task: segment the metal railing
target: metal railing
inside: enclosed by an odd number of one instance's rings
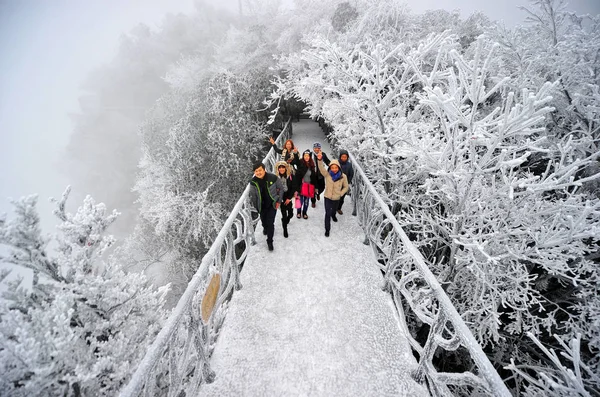
[[[451,396],[455,394],[449,386],[460,388],[471,388],[467,395],[512,396],[508,389],[433,274],[429,269],[417,247],[412,243],[373,185],[368,179],[356,158],[349,154],[355,171],[351,191],[353,202],[353,215],[358,215],[358,220],[366,235],[365,243],[371,245],[384,276],[383,289],[391,294],[398,312],[399,321],[412,348],[419,355],[418,366],[413,375],[416,381],[423,383],[425,379],[433,396]],[[472,371],[460,372],[438,372],[434,366],[433,358],[439,348],[449,351],[455,351],[461,347],[466,349],[474,364]],[[429,330],[426,342],[420,342],[411,334],[405,311],[410,309],[411,320],[428,324]]]
[[[193,396],[197,395],[200,385],[214,381],[215,373],[210,369],[209,359],[225,316],[228,302],[234,290],[242,289],[239,276],[239,269],[246,258],[250,246],[255,244],[254,227],[259,219],[253,219],[248,202],[249,186],[247,186],[207,253],[203,258],[198,270],[192,278],[174,310],[141,361],[129,382],[120,392],[120,397],[143,396]],[[290,118],[275,141],[281,148],[281,143],[291,136],[292,126]],[[271,148],[264,160],[268,171],[272,170],[275,164],[279,159],[279,155]],[[216,293],[207,311],[203,303],[207,290],[212,283]]]

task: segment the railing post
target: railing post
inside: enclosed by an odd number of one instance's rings
[[[446,322],[446,316],[443,310],[439,310],[436,318],[430,328],[427,340],[420,357],[419,364],[417,368],[412,375],[417,382],[422,383],[424,380],[427,370],[431,363],[432,358],[437,348],[436,337],[442,333]]]
[[[234,279],[234,287],[236,291],[241,290],[242,288],[242,283],[241,285],[239,266],[237,263],[237,259],[235,255],[235,247],[233,243],[234,239],[233,240],[233,236],[230,237],[232,244],[232,246],[229,252],[229,260],[231,263],[235,263],[236,265],[232,267],[232,276]]]

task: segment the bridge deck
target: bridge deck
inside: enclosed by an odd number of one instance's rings
[[[242,289],[234,294],[222,331],[211,359],[211,365],[217,376],[214,383],[202,386],[202,395],[215,396],[428,396],[425,388],[413,381],[409,374],[416,364],[400,328],[389,296],[380,290],[382,280],[370,248],[362,244],[364,235],[351,211],[351,199],[347,200],[337,223],[332,222],[331,237],[324,237],[324,206],[322,198],[314,209],[309,207],[307,220],[294,218],[289,225],[289,238],[283,238],[279,212],[277,216],[273,252],[268,251],[260,223],[256,232],[257,244],[249,255],[241,275]],[[294,140],[300,151],[311,148],[314,141],[319,141],[328,155],[332,153],[317,123],[309,119],[294,123]]]

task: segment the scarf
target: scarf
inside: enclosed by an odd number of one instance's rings
[[[338,180],[342,177],[342,173],[339,169],[337,173],[334,173],[334,172],[330,170],[328,171],[334,182]]]
[[[287,192],[288,188],[287,183],[287,178],[286,174],[282,175],[278,173],[278,176],[282,182],[283,186],[283,189],[284,193]]]

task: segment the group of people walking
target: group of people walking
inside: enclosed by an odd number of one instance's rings
[[[338,222],[337,215],[343,215],[342,207],[353,177],[353,168],[347,151],[340,150],[339,160],[331,160],[321,149],[321,145],[318,141],[313,144],[313,150],[305,150],[301,155],[291,139],[287,140],[282,149],[277,147],[274,140],[270,138],[271,143],[275,151],[282,157],[275,165],[274,173],[267,172],[263,163],[256,163],[253,168],[254,176],[251,181],[250,200],[255,209],[259,212],[264,234],[267,236],[267,243],[269,250],[273,250],[274,223],[278,209],[280,209],[284,238],[289,236],[287,227],[294,214],[296,208],[296,218],[308,219],[308,212],[309,206],[314,208],[323,195],[325,210],[325,236],[330,237],[331,221]]]

